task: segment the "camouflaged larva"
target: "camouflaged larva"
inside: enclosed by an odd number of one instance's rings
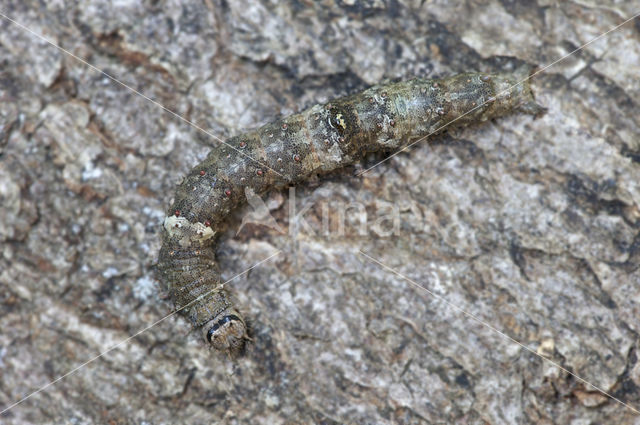
[[[369,152],[394,150],[418,138],[426,136],[451,122],[458,127],[501,116],[514,111],[536,114],[543,109],[534,102],[528,83],[516,84],[529,76],[529,67],[521,67],[517,72],[508,74],[468,73],[438,80],[420,79],[375,86],[359,93],[316,106],[228,140],[228,144],[215,147],[203,162],[191,170],[177,189],[173,205],[169,209],[163,225],[163,245],[160,252],[158,268],[176,307],[191,320],[195,327],[203,327],[205,337],[214,348],[235,353],[242,350],[248,337],[245,321],[233,304],[226,289],[221,286],[221,280],[215,257],[216,249],[215,237],[229,212],[246,202],[245,189],[261,194],[270,189],[303,182],[311,175],[326,173],[353,163]]]

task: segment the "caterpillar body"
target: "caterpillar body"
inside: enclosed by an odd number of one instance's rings
[[[229,213],[246,201],[245,190],[250,189],[256,194],[302,182],[312,175],[327,173],[355,162],[369,152],[395,150],[417,139],[431,134],[451,122],[457,126],[464,126],[517,111],[538,115],[544,109],[536,104],[527,81],[530,67],[524,66],[512,73],[466,73],[442,79],[414,79],[402,82],[378,85],[356,94],[336,99],[324,105],[316,105],[306,110],[232,138],[211,150],[206,159],[191,170],[178,187],[172,204],[163,223],[163,244],[159,255],[158,270],[177,309],[190,320],[196,328],[202,328],[204,337],[214,348],[234,354],[241,352],[249,338],[245,321],[234,305],[227,290],[222,286],[220,274],[216,261],[216,236]]]

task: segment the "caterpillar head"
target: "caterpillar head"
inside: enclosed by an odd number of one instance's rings
[[[226,309],[219,314],[206,324],[203,329],[205,338],[210,345],[217,350],[224,351],[233,354],[237,354],[243,351],[245,343],[249,338],[247,332],[247,327],[241,315],[236,311],[232,309]]]

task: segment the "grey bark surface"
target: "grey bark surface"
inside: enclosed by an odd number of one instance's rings
[[[171,316],[3,414],[1,423],[112,424],[301,423],[640,424],[633,412],[361,255],[360,250],[629,404],[640,409],[640,183],[640,25],[637,19],[533,78],[535,97],[549,112],[538,120],[521,114],[440,135],[386,161],[360,177],[353,176],[384,158],[375,154],[357,166],[286,192],[272,192],[264,199],[285,234],[253,222],[238,229],[249,208],[233,213],[218,256],[224,279],[230,279],[280,249],[283,253],[228,283],[252,327],[253,339],[246,356],[233,360],[208,349],[183,317]],[[169,314],[172,307],[154,276],[161,223],[177,182],[217,141],[4,19],[0,19],[0,406],[4,408]],[[472,71],[505,71],[524,63],[545,66],[640,11],[640,2],[470,1],[204,2],[4,2],[0,11],[222,139],[328,99],[355,92],[380,81]]]

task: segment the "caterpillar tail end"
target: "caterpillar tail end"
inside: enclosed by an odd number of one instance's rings
[[[544,115],[549,110],[536,102],[530,85],[531,78],[537,73],[537,69],[527,64],[524,64],[517,69],[514,74],[519,84],[522,84],[523,92],[523,100],[520,104],[516,106],[516,110],[526,114],[532,115],[536,119]]]
[[[532,100],[522,104],[518,106],[517,110],[526,114],[532,115],[535,119],[539,118],[545,114],[549,110]]]
[[[530,84],[531,78],[534,74],[533,69],[530,65],[524,64],[511,73],[495,74],[492,79],[494,98],[495,102],[492,111],[492,117],[507,115],[513,111],[517,111],[532,115],[537,118],[545,113],[546,109],[535,101],[534,97]]]

